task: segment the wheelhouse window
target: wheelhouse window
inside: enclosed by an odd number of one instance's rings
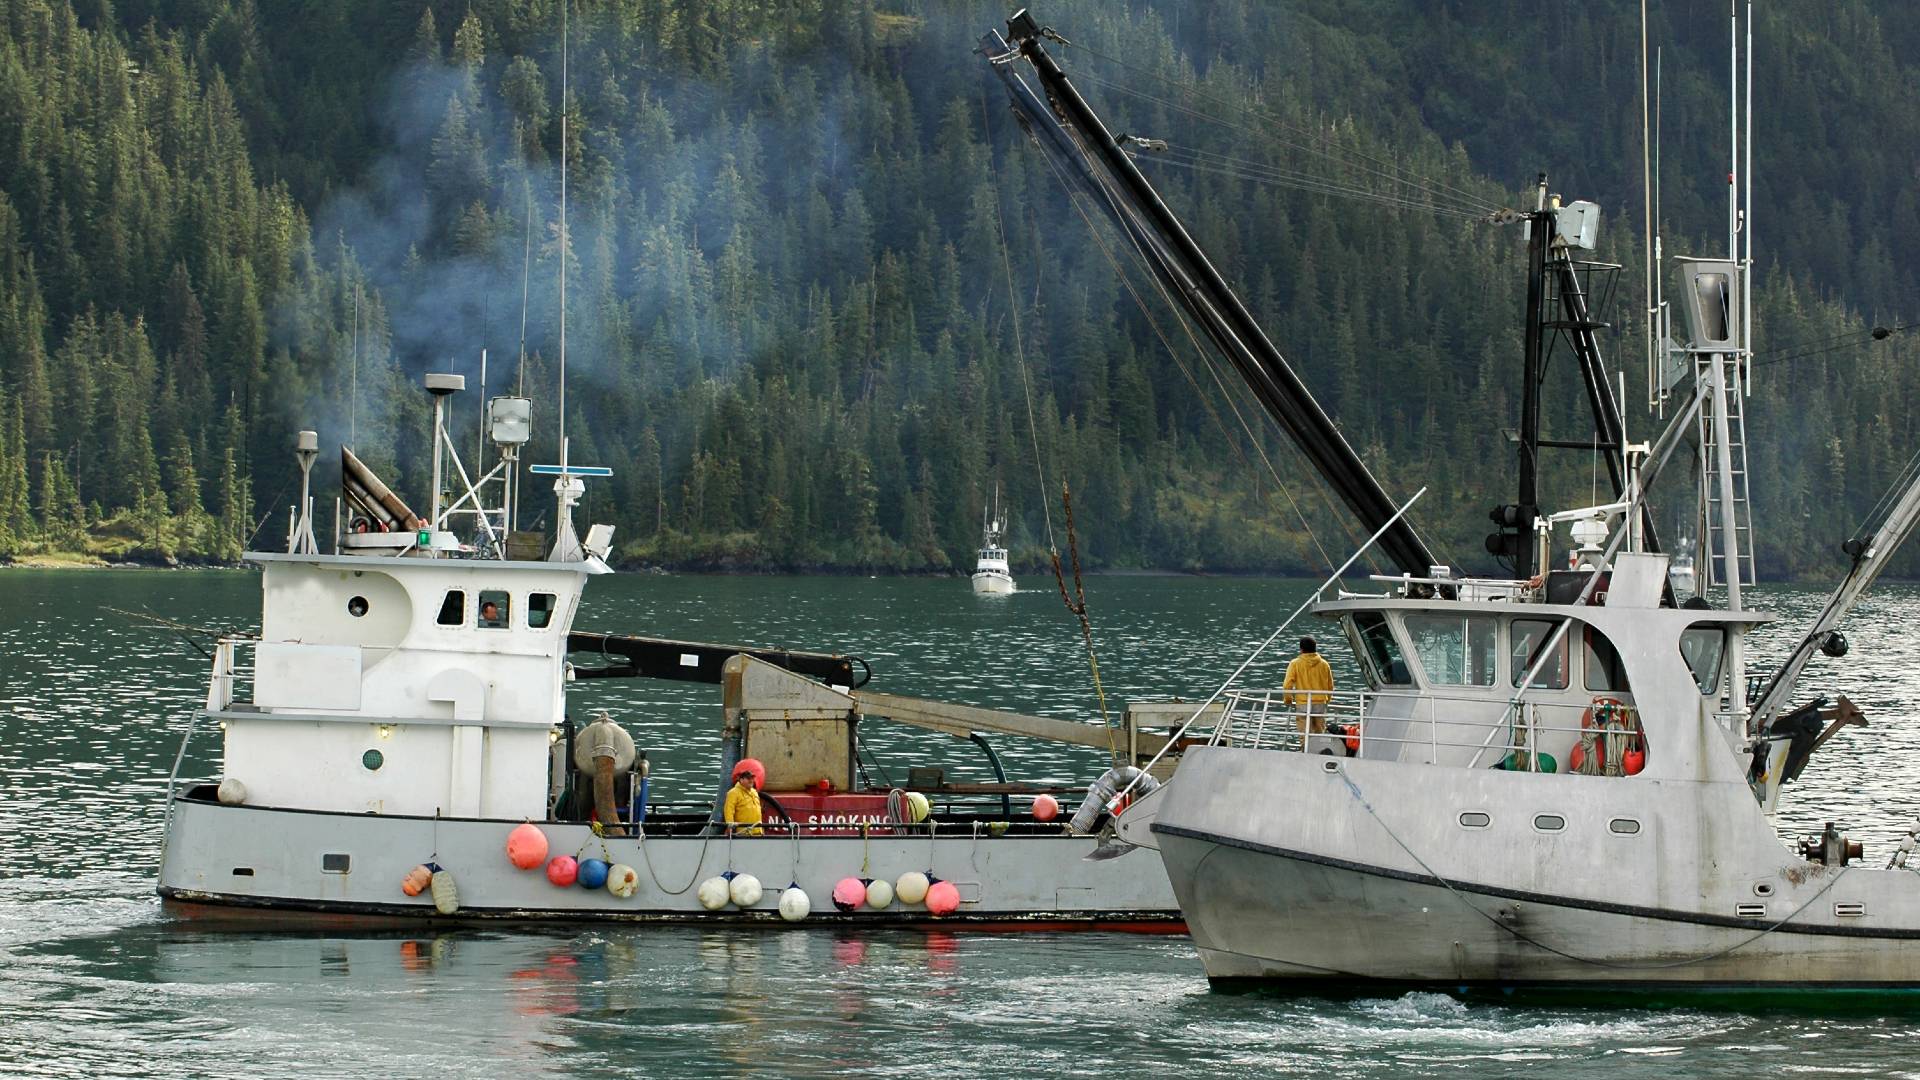
[[[1623,663],[1617,651],[1608,639],[1596,628],[1589,626],[1583,629],[1584,684],[1587,690],[1625,692],[1630,690]]]
[[[479,595],[479,610],[478,627],[485,629],[504,629],[510,626],[510,601],[508,592],[501,590],[482,590]]]
[[[1405,622],[1415,653],[1430,685],[1492,686],[1495,678],[1495,645],[1496,623],[1492,618],[1430,613],[1407,614]]]
[[[1409,686],[1414,682],[1393,632],[1385,617],[1375,612],[1360,612],[1351,617],[1350,630],[1355,648],[1375,685]]]
[[[1726,629],[1716,624],[1695,624],[1683,632],[1680,639],[1680,650],[1702,695],[1717,694],[1721,680],[1721,671],[1726,645]]]
[[[1534,665],[1547,655],[1547,646],[1559,624],[1559,620],[1514,619],[1510,627],[1510,676],[1513,687],[1521,686]],[[1564,635],[1553,648],[1552,655],[1540,669],[1531,685],[1543,689],[1564,689],[1568,686],[1569,648]]]
[[[527,619],[529,627],[533,629],[544,629],[550,625],[556,605],[556,594],[536,592],[529,595],[529,599]]]
[[[465,624],[465,605],[466,595],[463,590],[448,590],[436,621],[441,626],[460,626]]]

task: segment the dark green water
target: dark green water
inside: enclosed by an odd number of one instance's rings
[[[1649,1001],[1619,991],[1538,1001],[1401,993],[1336,999],[1210,992],[1186,941],[1101,934],[1047,935],[600,928],[575,932],[315,935],[187,931],[172,924],[152,894],[164,788],[185,717],[204,695],[206,663],[186,642],[103,609],[149,609],[195,625],[247,630],[257,617],[258,577],[246,572],[37,572],[0,570],[0,1072],[32,1075],[313,1076],[1098,1075],[1750,1076],[1760,1074],[1920,1076],[1920,1005],[1913,997]],[[1010,598],[973,598],[962,580],[615,577],[593,582],[581,627],[858,652],[875,663],[877,689],[1067,716],[1097,712],[1078,631],[1046,581]],[[1831,818],[1867,840],[1873,861],[1920,811],[1920,589],[1890,586],[1855,616],[1851,657],[1817,664],[1806,689],[1849,693],[1873,722],[1818,757],[1782,812],[1782,833],[1802,833]],[[1110,576],[1088,584],[1108,699],[1207,692],[1306,595],[1310,582]],[[609,681],[576,684],[575,713],[606,706],[649,748],[663,798],[705,796],[718,747],[717,688]],[[885,765],[942,764],[955,774],[986,776],[977,749],[946,737],[874,733]],[[1087,780],[1100,755],[1002,741],[999,750],[1017,776]],[[1796,626],[1821,598],[1808,590],[1766,589],[1766,600]],[[196,744],[183,773],[204,776],[216,769],[211,739]],[[1344,686],[1355,678],[1343,645],[1321,632]],[[1248,676],[1253,685],[1277,685],[1285,652]],[[1784,630],[1762,641],[1762,659],[1784,646]]]

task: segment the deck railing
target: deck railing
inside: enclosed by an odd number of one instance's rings
[[[1450,763],[1480,768],[1517,753],[1528,771],[1541,771],[1540,755],[1553,755],[1557,769],[1568,770],[1567,751],[1585,735],[1615,740],[1602,757],[1616,767],[1639,732],[1630,704],[1619,710],[1596,709],[1591,703],[1521,700],[1517,705],[1502,698],[1413,691],[1325,691],[1233,690],[1223,696],[1225,711],[1208,744],[1288,752],[1312,752],[1345,750],[1357,756],[1411,760],[1407,746],[1426,750],[1426,764],[1441,763],[1444,751]]]

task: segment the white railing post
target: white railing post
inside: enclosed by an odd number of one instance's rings
[[[1430,765],[1438,766],[1437,713],[1437,701],[1430,695],[1427,699],[1429,710]]]

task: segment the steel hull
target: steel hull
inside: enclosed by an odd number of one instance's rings
[[[407,898],[399,887],[406,870],[430,859],[454,874],[462,900],[458,920],[652,921],[782,923],[776,911],[780,889],[795,882],[808,894],[814,911],[802,924],[920,924],[932,919],[924,906],[895,902],[885,910],[836,911],[830,899],[834,883],[847,876],[894,879],[909,871],[931,872],[959,887],[962,904],[944,923],[1003,923],[1034,927],[1077,926],[1177,932],[1183,929],[1168,881],[1152,851],[1098,863],[1080,859],[1097,845],[1091,837],[962,835],[904,836],[712,837],[595,838],[585,825],[542,823],[553,853],[600,857],[636,868],[639,892],[623,900],[603,889],[553,886],[539,869],[519,871],[505,858],[505,837],[517,822],[366,815],[241,806],[183,798],[174,801],[169,837],[160,871],[159,892],[180,912],[200,916],[252,913],[323,922],[349,919],[420,921],[440,918],[427,895]],[[759,877],[766,896],[751,909],[705,910],[695,898],[699,882],[730,869]],[[347,872],[323,870],[323,855],[347,855]]]
[[[1505,775],[1227,748],[1200,748],[1185,758],[1153,825],[1160,852],[1209,978],[1318,984],[1382,982],[1436,986],[1606,983],[1711,986],[1920,986],[1920,876],[1906,871],[1815,867],[1794,858],[1771,835],[1743,837],[1736,821],[1715,821],[1704,785],[1624,784],[1591,777]],[[1528,822],[1546,809],[1567,817],[1566,831],[1542,836]],[[1487,830],[1463,830],[1456,821],[1462,807],[1477,808],[1496,820]],[[1629,813],[1644,824],[1634,837],[1610,833],[1607,822]]]

